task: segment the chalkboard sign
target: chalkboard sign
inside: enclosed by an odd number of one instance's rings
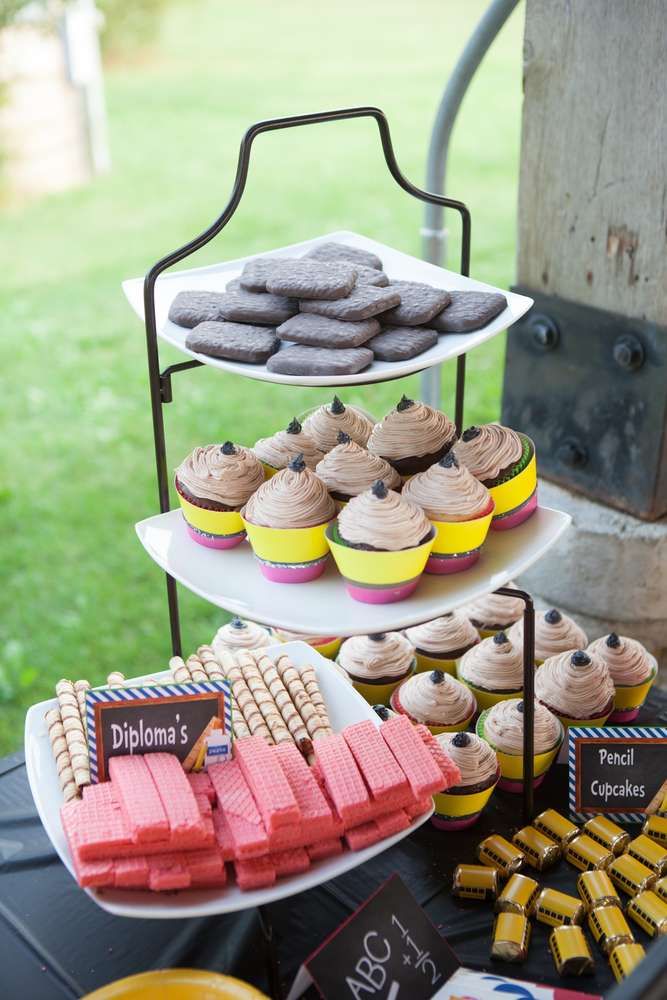
[[[461,964],[445,940],[438,932],[399,877],[395,875],[386,882],[305,961],[293,985],[287,1000],[297,1000],[312,983],[326,1000],[430,1000]]]
[[[660,805],[661,791],[667,780],[667,729],[628,727],[582,728],[577,727],[569,729],[569,751],[568,755],[570,812],[573,820],[584,821],[594,815],[602,813],[622,823],[640,822]]]
[[[177,756],[189,771],[197,760],[204,757],[206,736],[215,731],[228,737],[228,746],[231,750],[231,707],[229,683],[224,680],[196,683],[152,685],[143,687],[116,687],[89,690],[86,695],[86,717],[91,767],[91,781],[107,781],[109,757],[165,751]]]

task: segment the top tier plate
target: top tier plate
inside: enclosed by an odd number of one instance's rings
[[[155,287],[157,324],[160,337],[184,353],[204,364],[261,381],[310,386],[340,386],[387,381],[427,369],[469,351],[505,330],[523,316],[534,303],[531,298],[492,286],[444,269],[356,233],[340,231],[263,253],[205,267],[167,273],[159,278]],[[257,256],[302,256],[318,244],[327,241],[337,241],[371,251],[381,257],[388,278],[419,281],[449,290],[501,291],[507,299],[508,307],[491,322],[478,330],[465,334],[442,334],[435,346],[415,358],[402,362],[375,361],[363,372],[347,376],[290,376],[268,372],[265,365],[252,365],[210,357],[185,349],[185,339],[188,331],[170,322],[167,317],[170,303],[179,291],[197,289],[223,291],[229,281],[238,277],[245,263]],[[140,318],[144,320],[143,277],[123,281],[123,289],[131,306]]]

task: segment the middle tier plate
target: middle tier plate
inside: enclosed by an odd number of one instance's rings
[[[473,568],[451,576],[423,576],[415,593],[405,600],[393,604],[370,605],[357,602],[347,595],[344,582],[332,561],[321,578],[305,584],[278,584],[267,581],[262,575],[248,542],[226,551],[212,550],[193,542],[187,533],[181,511],[175,510],[143,520],[136,525],[137,534],[150,557],[174,578],[199,596],[233,614],[265,624],[307,634],[349,636],[394,630],[432,619],[503,586],[542,557],[571,523],[570,515],[542,506],[523,525],[508,531],[490,532],[479,561]]]

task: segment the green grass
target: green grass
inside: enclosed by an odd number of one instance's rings
[[[242,4],[186,2],[169,13],[149,54],[125,66],[115,62],[106,77],[114,171],[84,189],[5,210],[0,222],[4,255],[0,329],[4,389],[0,401],[3,465],[0,469],[0,558],[4,579],[0,625],[0,753],[21,745],[25,706],[49,695],[58,676],[86,676],[99,683],[113,667],[131,675],[164,666],[169,652],[163,576],[145,556],[134,535],[133,523],[157,510],[143,330],[121,296],[120,280],[144,273],[154,260],[205,227],[220,210],[230,191],[241,133],[258,118],[357,104],[378,104],[388,115],[401,168],[419,185],[423,182],[428,137],[441,88],[485,2],[373,0],[322,7],[298,0],[276,4],[247,0]],[[198,264],[235,256],[349,227],[418,254],[421,207],[395,186],[383,165],[374,124],[362,121],[263,136],[256,142],[247,189],[239,211],[221,237],[196,260]],[[521,15],[515,14],[496,42],[466,98],[450,153],[449,193],[468,202],[473,212],[472,273],[506,288],[513,278],[521,70]],[[177,376],[166,417],[171,467],[196,444],[231,438],[248,444],[329,395],[326,391],[269,386],[205,369]],[[498,414],[504,345],[499,338],[470,356],[466,422],[487,420]],[[223,613],[181,591],[184,644],[188,649],[209,638]],[[417,379],[342,393],[381,415],[404,391],[417,392]],[[444,375],[446,408],[452,409],[452,366]],[[456,260],[457,217],[452,216],[451,262]],[[163,348],[162,362],[183,359]]]

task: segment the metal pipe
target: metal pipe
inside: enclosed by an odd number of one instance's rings
[[[486,52],[517,4],[519,0],[492,0],[489,6],[470,37],[447,83],[437,111],[431,134],[427,159],[426,178],[426,190],[444,193],[446,184],[446,170],[449,145],[454,124],[462,102],[472,79]],[[424,211],[422,230],[422,258],[437,265],[446,264],[446,230],[443,224],[443,211],[440,206],[427,204]],[[430,405],[439,407],[441,400],[441,366],[436,366],[421,375],[421,398]],[[463,396],[457,385],[457,393]]]

